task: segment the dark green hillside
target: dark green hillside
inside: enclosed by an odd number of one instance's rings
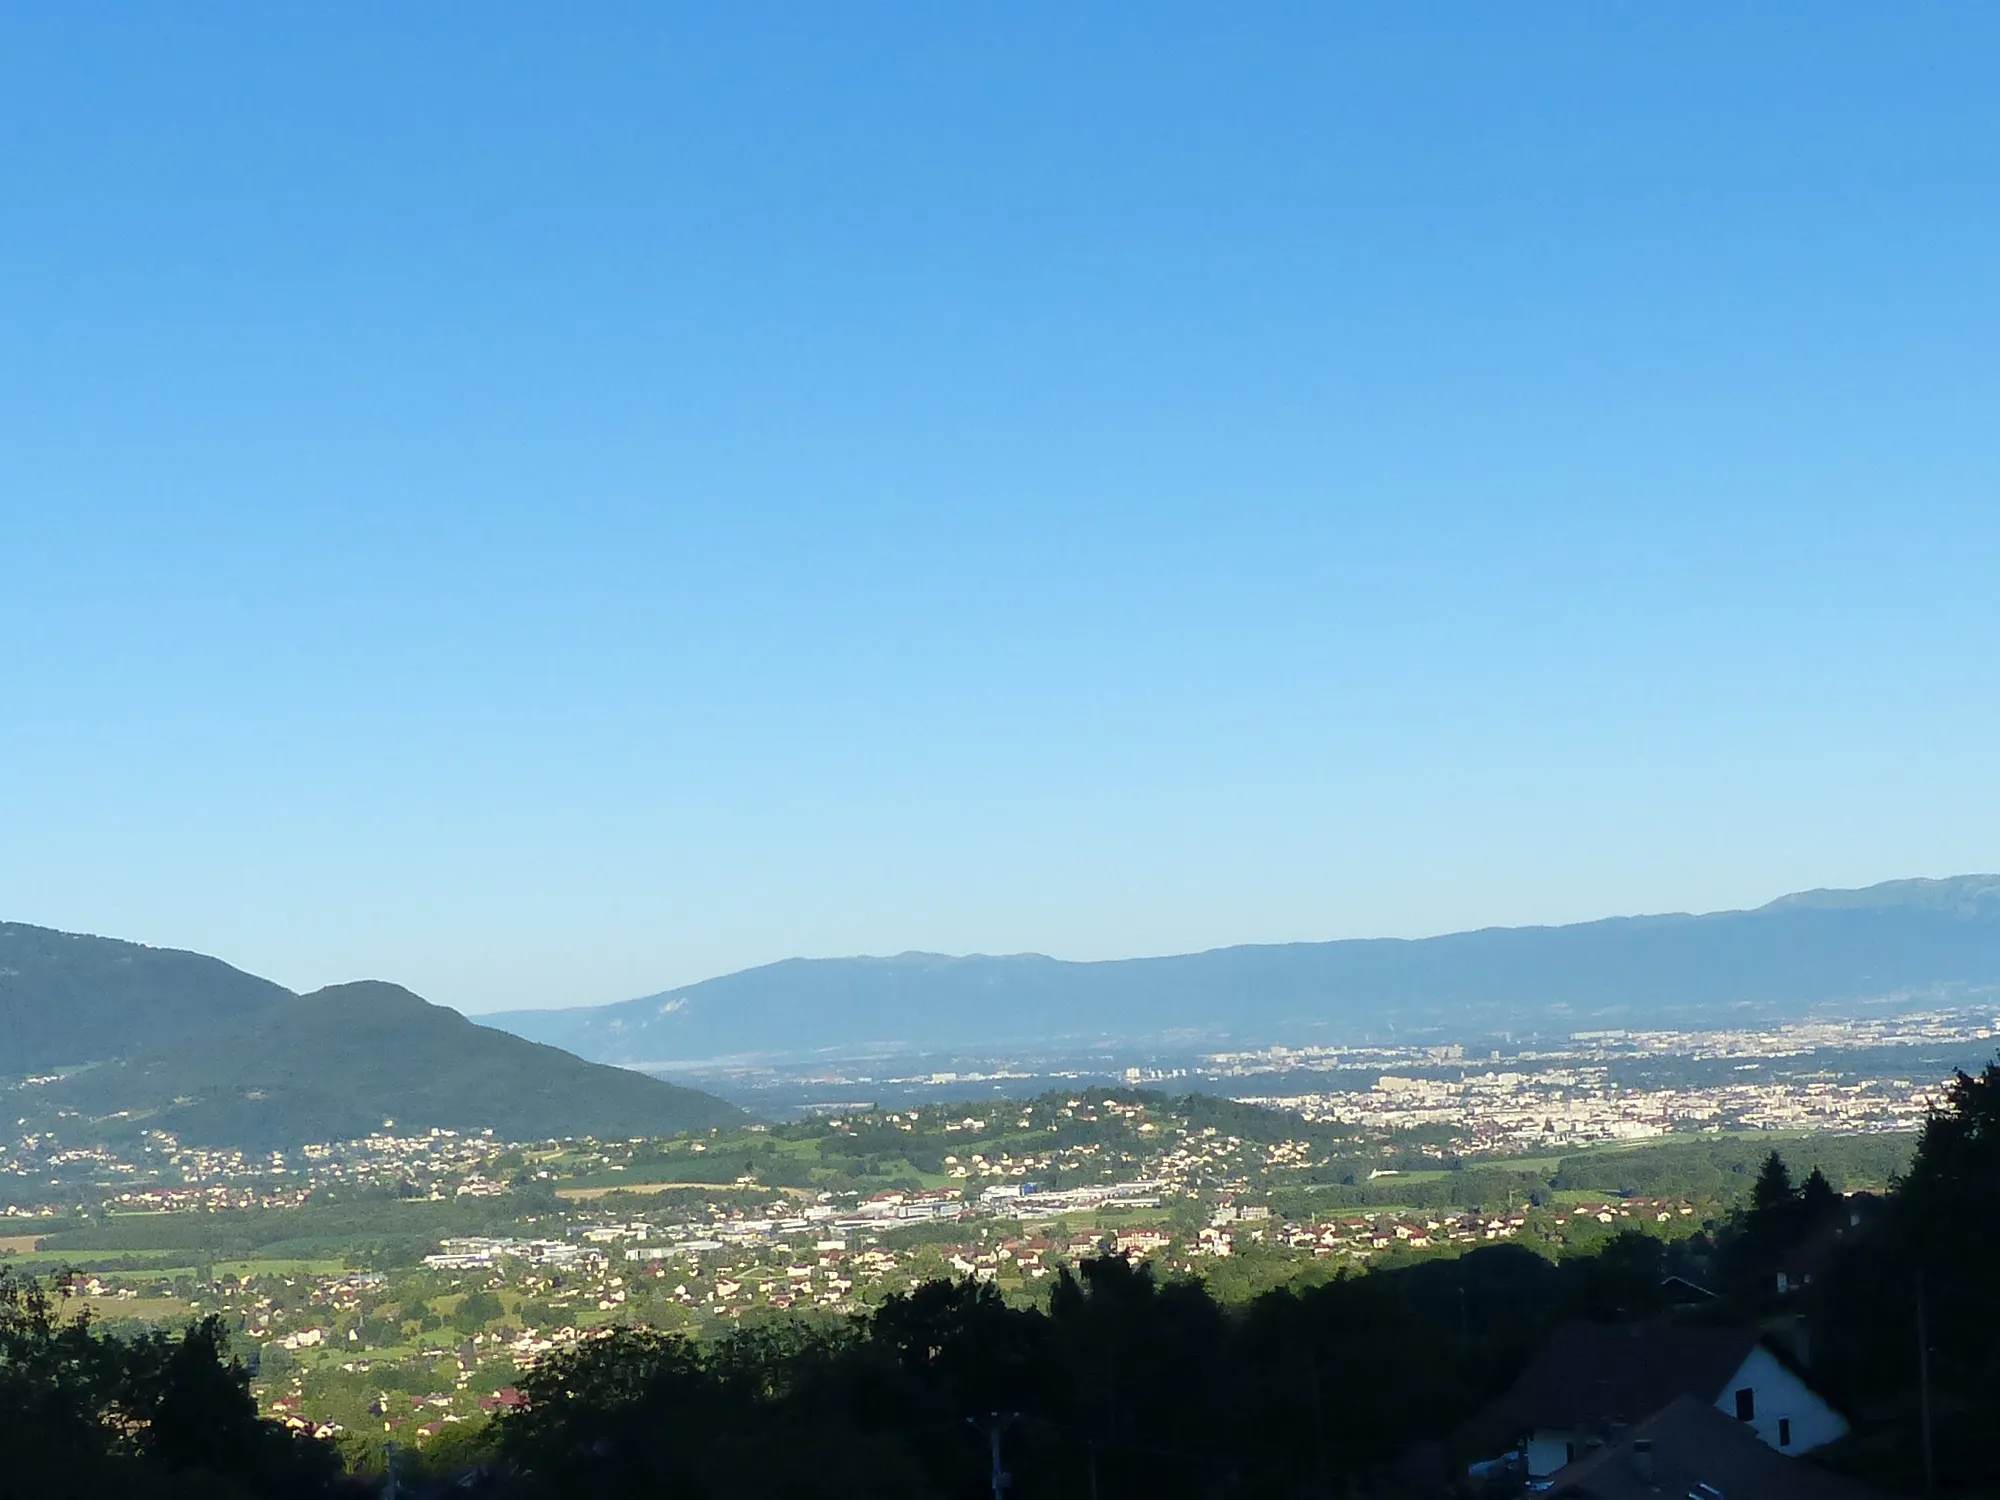
[[[120,1056],[216,1025],[225,1025],[294,998],[288,990],[204,955],[13,923],[0,923],[0,1078]]]
[[[393,1120],[398,1134],[435,1128],[489,1129],[508,1139],[668,1133],[739,1121],[743,1113],[718,1098],[623,1070],[584,1062],[566,1053],[485,1028],[392,984],[371,981],[333,987],[268,1008],[245,1020],[89,1070],[45,1090],[49,1105],[80,1110],[109,1135],[164,1128],[186,1143],[263,1151],[364,1135]]]

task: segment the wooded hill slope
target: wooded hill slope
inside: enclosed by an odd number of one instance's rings
[[[392,1120],[398,1133],[490,1129],[507,1139],[671,1133],[741,1120],[742,1111],[718,1098],[481,1027],[396,985],[372,981],[336,986],[303,996],[200,955],[10,924],[0,929],[0,1077],[64,1074],[16,1087],[19,1113],[74,1109],[105,1136],[130,1136],[147,1129],[169,1130],[184,1143],[265,1151],[368,1134]]]

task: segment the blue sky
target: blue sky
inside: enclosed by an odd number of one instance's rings
[[[607,1001],[795,953],[1039,950],[1076,958],[1753,903],[1792,888],[1999,867],[2000,543],[2000,116],[1990,87],[2000,16],[1991,6],[1139,7],[480,6],[15,11],[0,23],[0,916],[211,951],[300,988],[372,974],[470,1010]]]

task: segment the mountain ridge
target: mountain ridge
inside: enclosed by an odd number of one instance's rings
[[[539,1140],[565,1136],[666,1134],[740,1121],[744,1112],[718,1098],[480,1025],[389,981],[363,980],[298,994],[205,955],[17,924],[0,924],[0,1078],[23,1077],[11,1090],[24,1113],[55,1119],[72,1110],[100,1138],[166,1130],[185,1144],[265,1151],[368,1134],[393,1119],[399,1129],[492,1129],[504,1138]]]
[[[912,952],[886,957],[786,959],[607,1006],[480,1015],[475,1020],[603,1061],[660,1068],[727,1059],[775,1059],[1087,1040],[1139,1041],[1186,1033],[1240,1041],[1358,1041],[1371,1034],[1455,1027],[1461,1034],[1568,1029],[1594,1024],[1713,1024],[1730,1017],[1795,1015],[1822,1006],[2000,991],[2000,876],[1984,874],[1797,892],[1747,910],[1604,917],[1576,924],[1483,928],[1419,938],[1375,938],[1231,946],[1173,955],[1071,962],[1039,954],[957,956]]]
[[[12,922],[0,922],[0,1075],[83,1063],[178,1036],[194,1027],[239,1019],[293,997],[291,990],[205,954]],[[100,1038],[115,1051],[92,1053],[92,1043]]]

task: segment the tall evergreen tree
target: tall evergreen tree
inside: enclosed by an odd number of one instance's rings
[[[1774,1149],[1766,1158],[1753,1189],[1752,1202],[1754,1210],[1759,1213],[1777,1213],[1793,1201],[1795,1194],[1789,1170],[1780,1153]]]
[[[1837,1206],[1841,1198],[1819,1167],[1814,1166],[1801,1189],[1799,1195],[1803,1219],[1810,1225],[1819,1225]]]

